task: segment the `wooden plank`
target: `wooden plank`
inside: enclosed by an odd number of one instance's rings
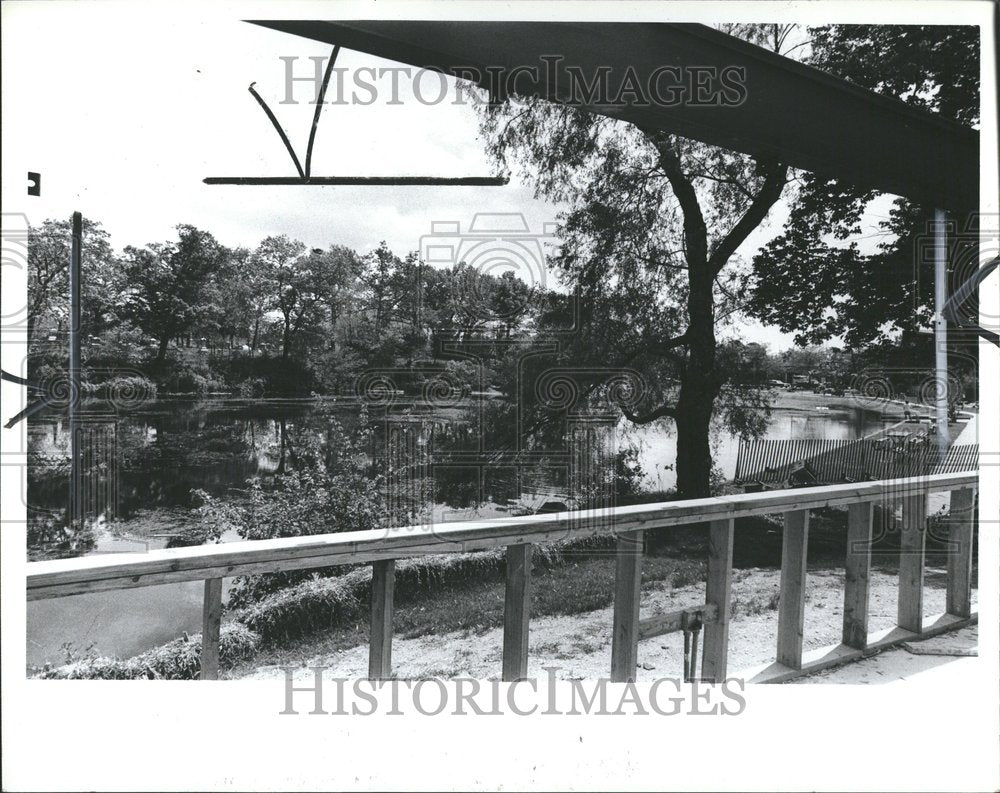
[[[951,545],[949,549],[947,561],[947,581],[946,612],[962,618],[968,617],[971,613],[971,603],[975,491],[971,489],[960,489],[951,492],[949,520],[950,527],[949,538]]]
[[[393,633],[395,560],[382,560],[372,563],[373,572],[371,596],[371,617],[368,679],[373,680],[382,680],[391,679],[391,652]]]
[[[807,566],[809,512],[805,510],[784,513],[782,564],[780,584],[779,619],[777,646],[777,662],[792,668],[800,668],[802,660],[802,653]]]
[[[746,494],[726,497],[607,509],[456,523],[434,526],[406,527],[387,531],[350,532],[176,549],[157,552],[161,569],[177,572],[199,563],[216,566],[232,561],[240,563],[269,560],[279,554],[306,556],[339,555],[362,552],[371,545],[396,547],[418,551],[436,546],[426,541],[439,537],[438,547],[474,540],[485,533],[506,544],[520,532],[567,532],[573,524],[589,521],[600,525],[610,517],[634,520],[626,530],[651,528],[688,523],[707,517],[722,518],[814,507],[878,498],[886,488],[896,495],[946,488],[963,480],[975,481],[975,475],[965,475],[949,475],[934,488],[934,478],[912,480],[912,489],[899,482],[854,484]],[[104,555],[74,559],[31,563],[29,575],[33,586],[45,585],[47,575],[75,569],[93,578],[103,577],[107,570],[130,564],[128,560],[120,563]],[[131,560],[152,558],[152,554],[129,555]],[[143,568],[141,573],[154,571]]]
[[[873,506],[869,501],[848,506],[848,528],[845,570],[845,585],[842,641],[846,646],[862,650],[866,648],[868,636],[870,578]]]
[[[603,533],[612,520],[619,530],[628,532],[792,510],[844,505],[879,498],[885,493],[901,496],[976,486],[977,473],[963,473],[895,480],[744,494],[666,503],[392,529],[340,533],[159,550],[142,554],[115,554],[28,563],[27,568],[27,596],[28,600],[204,579],[349,564],[449,552],[467,552],[517,544],[552,542]]]
[[[222,608],[222,578],[214,578],[205,580],[204,587],[202,642],[200,661],[200,678],[204,680],[217,680],[219,673],[220,641]]]
[[[717,620],[705,626],[702,670],[702,680],[721,683],[726,677],[728,649],[728,630],[729,626],[734,530],[734,519],[711,521],[709,528],[709,549],[706,588],[706,602],[717,607]]]
[[[718,617],[718,608],[712,604],[705,604],[701,606],[676,610],[645,619],[639,621],[639,641],[682,630],[684,616],[696,617],[704,624],[715,622]]]
[[[508,545],[506,555],[506,577],[502,669],[502,680],[511,682],[526,679],[528,670],[528,647],[530,612],[531,568],[532,546],[528,544]]]
[[[643,536],[639,531],[618,534],[616,550],[616,567],[612,640],[611,682],[635,681],[639,632],[639,614],[643,544]]]
[[[900,539],[898,609],[897,625],[905,630],[919,633],[922,627],[923,589],[926,529],[926,495],[911,495],[903,499],[901,532]]]

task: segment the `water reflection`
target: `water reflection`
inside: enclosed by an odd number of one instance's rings
[[[92,481],[113,480],[114,488],[94,489],[92,516],[85,526],[67,530],[69,428],[59,417],[42,417],[29,425],[29,557],[73,556],[102,551],[157,547],[182,534],[196,488],[221,498],[238,497],[251,476],[272,477],[302,463],[301,456],[333,447],[332,432],[361,433],[368,422],[373,428],[370,459],[386,461],[396,474],[389,496],[426,510],[436,520],[483,516],[519,507],[529,511],[547,500],[571,501],[598,487],[619,452],[630,450],[643,475],[638,489],[663,492],[673,487],[676,435],[670,421],[635,428],[625,422],[574,420],[547,437],[524,437],[506,405],[495,401],[430,412],[412,409],[364,412],[359,405],[328,400],[217,400],[204,401],[160,400],[119,416],[113,425],[115,466],[88,461]],[[851,407],[832,410],[775,410],[767,438],[855,438],[880,428],[879,417]],[[718,432],[713,439],[715,461],[725,478],[734,475],[739,440]],[[102,405],[95,403],[84,410],[93,425]]]
[[[361,433],[369,423],[373,426],[370,462],[389,461],[398,479],[388,488],[389,510],[418,505],[435,521],[607,504],[623,459],[629,472],[641,471],[634,486],[649,492],[673,488],[676,434],[669,421],[635,428],[623,423],[589,423],[581,417],[548,437],[523,438],[508,405],[495,401],[428,412],[411,408],[364,412],[360,406],[331,400],[220,400],[205,401],[159,400],[120,416],[115,426],[116,488],[107,504],[98,504],[86,526],[71,531],[66,528],[69,436],[65,422],[52,415],[29,423],[28,550],[31,559],[101,553],[146,551],[183,542],[194,524],[192,490],[200,488],[219,498],[238,497],[251,476],[272,477],[336,445],[333,433]],[[62,662],[66,641],[80,651],[93,643],[100,653],[128,656],[187,632],[200,630],[200,583],[135,589],[28,603],[28,663]],[[851,408],[817,410],[808,406],[774,410],[767,438],[857,438],[881,428],[881,417]],[[713,438],[715,462],[726,478],[734,475],[739,440],[722,432]],[[111,476],[111,470],[98,467],[98,475]],[[239,539],[232,531],[221,540]]]

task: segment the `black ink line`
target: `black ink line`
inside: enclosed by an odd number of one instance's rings
[[[322,111],[326,90],[337,58],[340,50],[340,46],[336,45],[333,50],[326,69],[316,100],[316,107],[309,136],[305,161],[305,177],[311,176],[311,161],[314,142],[320,116]]]
[[[265,112],[267,116],[278,133],[288,152],[291,157],[300,177],[305,178],[305,174],[297,156],[294,151],[287,136],[275,116],[266,103],[254,89],[255,82],[250,84],[248,90],[258,102]]]
[[[506,186],[510,181],[505,177],[486,176],[458,177],[453,178],[422,176],[346,176],[312,177],[206,177],[203,182],[210,185],[229,185],[260,186],[264,185],[293,186],[377,185],[390,186],[444,185],[461,186]]]

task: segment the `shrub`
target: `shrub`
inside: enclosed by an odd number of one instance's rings
[[[267,389],[267,383],[263,378],[257,377],[249,377],[236,383],[233,387],[235,393],[240,397],[246,399],[250,399],[263,397]]]
[[[135,368],[142,366],[148,354],[144,333],[126,321],[116,327],[104,329],[96,339],[87,344],[83,351],[87,367],[104,368],[126,367]]]
[[[185,680],[196,679],[200,673],[201,634],[182,637],[128,659],[101,657],[86,658],[58,667],[49,667],[40,671],[37,676],[42,679],[178,679]],[[260,637],[239,622],[223,624],[220,636],[220,665],[226,667],[253,656],[260,644]]]
[[[342,574],[324,577],[315,571],[304,580],[276,591],[268,591],[266,583],[243,584],[243,591],[231,590],[229,606],[236,609],[234,618],[244,623],[266,643],[280,643],[306,635],[316,630],[343,627],[368,618],[371,589],[371,567],[365,565],[343,572],[345,567],[328,569]],[[398,602],[413,601],[424,595],[450,588],[458,589],[468,585],[470,581],[503,580],[506,573],[506,554],[504,548],[465,554],[445,554],[401,560],[397,563],[395,577],[395,596]],[[566,551],[577,546],[573,542],[558,545],[535,547],[534,564],[551,568],[563,563]],[[261,596],[255,603],[254,596]]]
[[[147,365],[148,371],[156,380],[163,390],[169,393],[195,393],[202,395],[212,391],[220,391],[227,390],[227,385],[213,370],[205,359],[182,349],[176,349],[171,351],[166,359],[161,363],[151,362]]]
[[[255,356],[237,355],[235,356],[212,356],[209,362],[214,372],[232,386],[241,388],[245,394],[255,396],[265,393],[270,395],[287,396],[308,395],[320,386],[315,374],[308,364],[294,358],[285,358],[262,355]]]
[[[502,580],[505,573],[505,549],[496,549],[462,554],[445,554],[400,560],[396,565],[395,594],[401,600],[419,597],[430,592],[463,587],[471,581]],[[290,589],[304,582],[318,579],[341,578],[368,566],[341,565],[309,570],[257,575],[238,578],[230,589],[227,606],[234,611],[254,606],[277,592]],[[536,546],[533,564],[549,567],[562,563],[564,554],[570,549],[575,550],[611,547],[614,539],[601,537],[568,543],[564,546]],[[367,598],[367,589],[361,596]]]
[[[294,468],[266,483],[259,477],[248,480],[247,497],[236,502],[217,498],[203,491],[195,491],[204,536],[216,538],[229,529],[235,529],[243,539],[266,539],[348,531],[362,531],[407,524],[413,515],[402,507],[387,509],[387,479],[385,471],[371,465],[367,458],[372,442],[372,432],[363,413],[360,422],[365,429],[359,434],[347,433],[338,419],[330,418],[329,444],[322,449],[313,437],[299,445]],[[281,589],[314,579],[347,572],[351,567],[332,567],[321,570],[298,571],[237,578],[230,592],[230,603],[233,608],[248,606]]]
[[[319,578],[329,578],[344,574],[352,570],[351,566],[337,566],[335,567],[243,576],[235,578],[228,592],[227,608],[235,611],[257,604],[276,592],[288,589],[307,581]]]
[[[248,606],[236,614],[236,618],[261,637],[263,642],[280,642],[299,637],[320,629],[340,626],[359,621],[367,613],[371,584],[371,568],[360,568],[337,578],[312,578],[289,588],[270,594],[258,603]]]
[[[224,382],[194,371],[185,369],[170,374],[166,379],[165,386],[168,390],[177,393],[195,393],[203,395],[213,391],[225,390],[227,386]]]
[[[152,380],[137,374],[124,376],[117,376],[95,385],[94,394],[99,397],[110,400],[113,404],[123,405],[129,403],[136,403],[155,398],[157,394],[157,385]]]
[[[299,445],[291,469],[265,483],[259,476],[247,480],[247,497],[237,502],[230,502],[199,491],[202,521],[211,525],[213,535],[234,527],[242,539],[267,539],[349,531],[362,531],[409,523],[410,513],[386,510],[386,477],[384,472],[371,465],[367,458],[372,442],[372,432],[363,413],[360,420],[364,431],[357,434],[347,433],[338,418],[331,417],[327,436],[329,441],[324,448],[316,437],[305,438]]]

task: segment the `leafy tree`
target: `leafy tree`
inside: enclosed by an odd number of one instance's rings
[[[327,251],[313,250],[306,263],[316,302],[312,307],[308,323],[298,331],[297,347],[303,351],[303,358],[324,383],[333,388],[339,387],[344,377],[350,377],[353,369],[348,345],[343,336],[342,326],[350,321],[350,309],[358,297],[361,260],[355,251],[343,246],[331,246]]]
[[[880,240],[874,252],[863,253],[859,244],[864,216],[880,193],[862,190],[829,177],[804,173],[786,227],[754,258],[754,288],[749,309],[763,321],[795,334],[800,344],[819,344],[841,335],[851,347],[887,341],[901,332],[911,332],[927,325],[933,315],[933,265],[929,258],[918,256],[917,245],[925,241],[933,209],[902,198],[895,199],[888,216],[879,223]],[[977,125],[979,97],[978,29],[974,27],[901,25],[840,25],[810,28],[813,65],[862,86],[969,125]]]
[[[411,252],[401,260],[397,260],[389,280],[389,288],[391,299],[390,319],[403,329],[400,344],[399,355],[409,362],[425,356],[429,334],[429,329],[436,318],[429,314],[424,300],[425,284],[433,271],[421,262],[417,253]]]
[[[266,250],[263,243],[252,251],[236,250],[233,255],[233,278],[227,283],[228,304],[238,317],[242,317],[243,327],[251,354],[257,351],[267,312],[273,308],[277,289],[271,260],[266,257]],[[234,325],[238,321],[234,316]]]
[[[794,348],[782,351],[777,357],[779,365],[787,375],[807,375],[821,370],[825,365],[829,357],[829,351],[819,345],[801,348]]]
[[[253,322],[259,322],[261,314],[257,314],[255,304],[260,303],[267,299],[267,293],[261,294],[254,289],[259,285],[254,277],[257,269],[251,265],[251,252],[246,248],[241,247],[232,250],[225,263],[224,269],[213,278],[211,284],[212,295],[210,299],[217,308],[217,314],[213,319],[214,326],[223,339],[228,341],[230,349],[234,346],[236,338],[251,339]]]
[[[565,106],[529,100],[515,109],[508,104],[483,107],[482,126],[490,152],[501,165],[521,164],[539,193],[570,205],[560,219],[562,245],[554,260],[565,284],[580,296],[580,324],[567,359],[578,369],[614,371],[628,366],[643,372],[645,396],[640,404],[624,407],[624,415],[637,425],[664,418],[674,419],[678,432],[677,471],[678,492],[684,497],[701,497],[710,493],[711,469],[710,428],[717,406],[731,427],[753,428],[750,414],[761,402],[731,366],[732,360],[719,354],[717,330],[739,307],[744,278],[735,254],[751,232],[761,224],[785,187],[788,170],[782,163],[750,157]],[[594,394],[607,377],[579,375],[581,394]]]
[[[509,339],[514,331],[524,323],[530,313],[534,289],[510,271],[506,271],[498,278],[490,296],[490,309],[497,322],[497,338]]]
[[[222,268],[229,254],[228,250],[218,243],[212,235],[191,225],[182,224],[177,227],[179,241],[152,244],[140,249],[129,246],[125,250],[127,275],[135,291],[131,312],[138,327],[158,341],[156,364],[163,363],[170,340],[188,332],[204,314],[203,292],[214,274]]]
[[[381,333],[395,307],[395,301],[392,288],[395,273],[400,263],[399,259],[388,247],[385,241],[382,241],[377,249],[365,257],[365,265],[363,280],[368,292],[367,308],[374,321],[374,331],[376,335]]]
[[[28,274],[27,337],[29,351],[34,340],[39,322],[53,321],[61,327],[67,318],[69,310],[68,276],[72,241],[72,221],[47,219],[40,227],[28,229]],[[81,280],[81,323],[86,333],[99,333],[114,323],[116,307],[124,287],[118,262],[111,247],[109,235],[98,222],[84,218],[82,227]]]
[[[254,263],[262,272],[262,277],[274,290],[270,297],[270,307],[278,309],[281,314],[281,340],[282,358],[288,358],[296,335],[309,315],[316,309],[318,298],[311,287],[309,273],[299,262],[305,251],[305,244],[290,239],[284,235],[267,237],[260,243],[253,256]]]

